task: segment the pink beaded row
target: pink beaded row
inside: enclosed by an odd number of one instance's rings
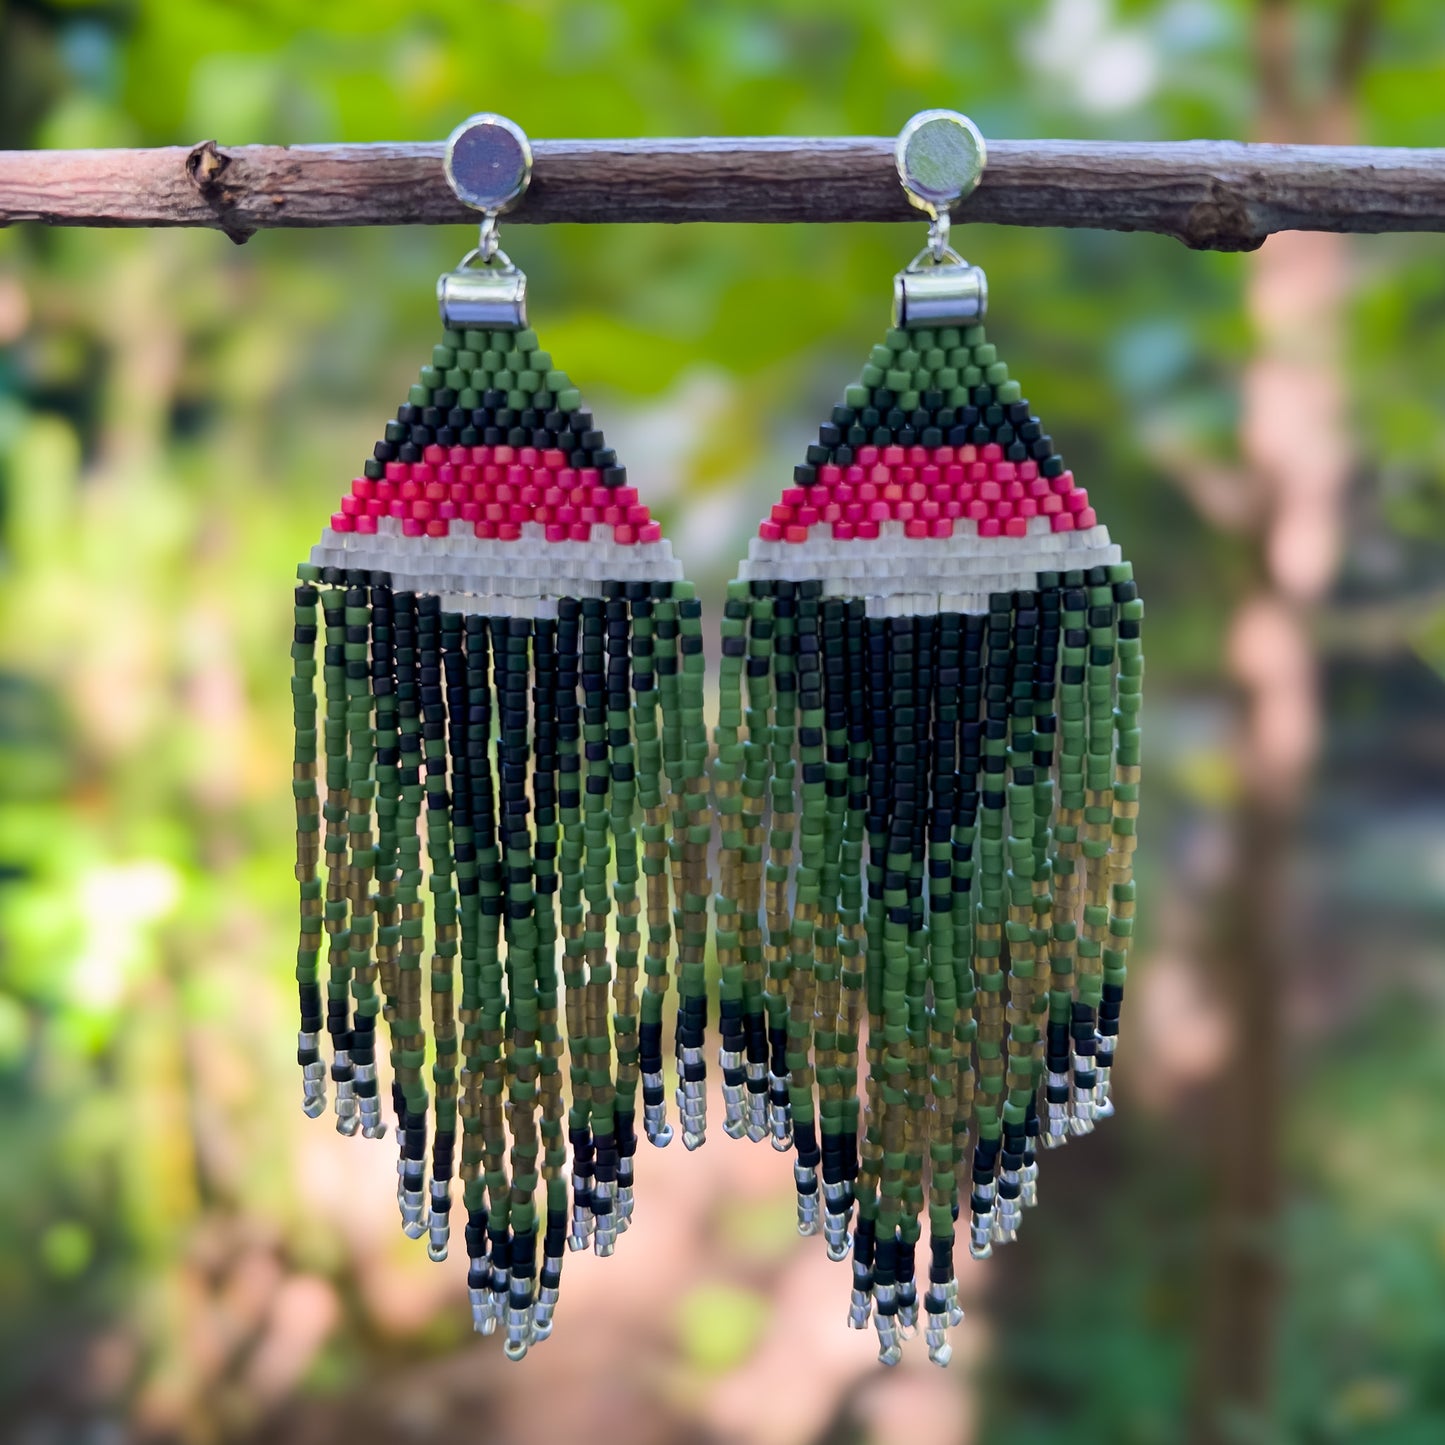
[[[762,540],[803,543],[814,525],[830,525],[836,540],[876,539],[881,522],[902,521],[908,538],[951,538],[957,521],[975,522],[980,537],[1026,537],[1030,518],[1049,516],[1053,532],[1093,528],[1097,520],[1085,490],[1076,486],[1071,471],[1051,479],[1040,476],[1036,462],[1007,462],[998,443],[981,447],[862,446],[851,465],[826,464],[818,467],[815,485],[788,488],[758,529]]]
[[[444,447],[428,446],[420,463],[388,462],[383,479],[357,478],[330,521],[333,531],[376,534],[380,517],[399,518],[404,537],[446,537],[455,523],[470,525],[479,539],[518,540],[524,523],[541,523],[548,541],[588,541],[595,525],[611,526],[614,541],[624,545],[659,542],[663,533],[632,486],[604,487],[598,469],[570,467],[563,451],[503,446]]]

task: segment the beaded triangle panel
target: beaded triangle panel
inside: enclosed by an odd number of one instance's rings
[[[823,1231],[831,1258],[853,1257],[852,1327],[875,1321],[883,1361],[894,1363],[919,1317],[915,1258],[926,1214],[931,1250],[923,1306],[930,1358],[947,1363],[946,1326],[958,1320],[954,1222],[963,1218],[975,1257],[1016,1236],[1023,1209],[1037,1200],[1038,1145],[1057,1146],[1111,1112],[1110,1081],[1134,910],[1133,856],[1138,799],[1141,606],[1131,571],[980,325],[962,329],[894,328],[874,351],[756,535],[726,601],[713,787],[722,833],[715,914],[726,1131],[794,1150],[800,1232]]]
[[[648,1138],[668,1142],[661,1053],[665,993],[678,977],[679,1106],[688,1143],[702,1140],[708,818],[700,607],[666,541],[573,385],[527,330],[447,332],[300,570],[293,652],[301,934],[298,960],[304,1105],[313,1117],[326,1109],[322,997],[340,1132],[383,1133],[375,1021],[387,1023],[403,1227],[439,1260],[448,1252],[452,1174],[460,1171],[474,1326],[485,1334],[501,1328],[514,1359],[551,1332],[565,1244],[608,1255],[632,1216],[638,1083]],[[321,696],[315,687],[317,640],[324,642]]]

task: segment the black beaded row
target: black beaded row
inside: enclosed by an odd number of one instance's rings
[[[919,408],[904,412],[895,393],[884,387],[871,388],[868,406],[856,408],[840,404],[833,409],[831,419],[820,427],[817,441],[806,449],[805,461],[793,469],[796,485],[812,485],[822,464],[851,465],[858,449],[866,445],[935,447],[998,444],[1007,460],[1015,462],[1035,461],[1044,477],[1061,476],[1066,464],[1027,401],[998,403],[994,387],[983,385],[972,389],[970,404],[959,407],[946,406],[943,392],[921,392]]]
[[[435,391],[433,405],[403,404],[365,464],[364,475],[373,480],[383,478],[387,462],[420,463],[428,446],[507,446],[565,451],[568,467],[597,469],[606,487],[619,487],[626,483],[626,469],[618,464],[615,450],[607,445],[603,433],[587,410],[565,412],[535,408],[516,410],[507,407],[505,392],[484,391],[482,406],[468,409],[456,405],[456,394],[445,388]]]

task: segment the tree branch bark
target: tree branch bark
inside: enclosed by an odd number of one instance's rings
[[[957,221],[1163,233],[1197,249],[1252,250],[1274,232],[1294,229],[1342,232],[1445,231],[1445,151],[1196,141],[1162,144],[991,140],[989,166],[980,189],[956,213]],[[0,152],[0,225],[32,220],[54,225],[214,228],[241,242],[261,228],[460,223],[477,218],[454,198],[443,177],[441,143],[222,147],[210,140],[189,148]],[[817,222],[918,220],[897,182],[890,138],[776,138],[537,141],[533,185],[508,222]]]

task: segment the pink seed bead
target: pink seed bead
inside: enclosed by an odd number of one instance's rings
[[[942,515],[944,519],[954,520],[964,517],[964,504],[956,500],[952,500],[943,504]]]
[[[1060,496],[1052,494],[1039,500],[1042,514],[1047,515],[1056,515],[1064,511],[1064,499]]]
[[[616,526],[625,522],[625,514],[621,508],[614,506],[608,506],[601,509],[600,514],[601,521],[606,525]]]
[[[555,479],[558,486],[564,489],[570,489],[577,484],[577,473],[575,469],[568,467],[564,467],[558,471]]]
[[[815,506],[805,505],[798,509],[796,520],[798,524],[806,528],[816,524],[819,520],[819,510]]]
[[[977,498],[966,503],[965,514],[967,518],[981,522],[989,516],[989,506],[987,502]]]
[[[1030,497],[1025,497],[1015,502],[1016,515],[1027,519],[1037,516],[1039,512],[1039,505],[1037,499]]]
[[[846,468],[845,478],[848,483],[855,486],[867,479],[867,473],[865,467],[855,464]]]
[[[401,499],[396,499],[388,504],[388,515],[394,518],[402,518],[408,515],[409,509],[409,504]]]
[[[356,496],[348,494],[341,499],[340,506],[342,514],[354,518],[362,509],[362,500]]]
[[[1003,448],[997,443],[988,443],[982,449],[980,455],[983,461],[989,463],[997,463],[1004,459]]]
[[[447,450],[447,458],[450,465],[461,465],[469,460],[468,448],[456,445]]]
[[[850,525],[855,524],[865,519],[867,510],[864,504],[860,502],[851,502],[844,507],[843,516]]]
[[[423,522],[429,521],[436,515],[432,501],[422,498],[413,503],[412,510],[413,519]]]
[[[856,457],[858,463],[864,466],[871,466],[878,461],[879,451],[877,445],[865,445],[858,450]]]
[[[976,484],[980,484],[991,479],[991,472],[987,463],[975,461],[968,465],[968,480]]]
[[[358,534],[375,535],[378,530],[377,519],[372,515],[358,516],[355,520],[355,529]]]
[[[822,465],[818,474],[820,483],[826,487],[836,486],[843,478],[843,469],[834,462]]]
[[[831,502],[819,510],[820,519],[825,523],[834,523],[842,517],[843,509],[841,505],[835,502]]]
[[[518,463],[530,469],[538,465],[539,453],[534,447],[524,446],[518,450],[516,459]]]
[[[905,524],[905,536],[916,539],[926,538],[929,534],[930,528],[930,523],[922,518],[907,520]]]
[[[954,528],[952,519],[945,517],[932,522],[930,535],[936,539],[947,539],[953,536]]]
[[[418,463],[411,468],[411,479],[415,482],[424,486],[430,485],[435,479],[435,468],[425,463]]]
[[[876,540],[879,536],[879,525],[877,521],[871,520],[859,521],[855,526],[855,536],[861,540]]]
[[[600,482],[600,471],[596,468],[587,467],[580,470],[579,479],[585,486],[596,487]]]
[[[365,514],[371,518],[378,518],[387,514],[389,503],[374,498],[367,501],[365,507]]]
[[[1003,522],[1013,518],[1015,513],[1014,504],[1005,498],[995,503],[992,509],[992,515]]]
[[[567,458],[566,453],[559,449],[553,448],[543,452],[543,464],[548,470],[556,472],[565,468],[567,464]]]
[[[1075,516],[1076,529],[1081,530],[1092,528],[1097,525],[1097,518],[1094,508],[1086,508]]]
[[[918,515],[928,521],[937,520],[941,515],[940,504],[934,500],[926,500],[918,504]]]
[[[425,530],[424,523],[412,517],[403,518],[402,527],[403,535],[409,537],[418,537],[424,535]]]
[[[978,497],[985,502],[996,503],[1002,499],[1002,489],[996,481],[980,481],[977,490]]]
[[[584,521],[574,522],[569,527],[569,540],[585,542],[590,540],[591,532],[591,525]]]
[[[1057,493],[1062,494],[1072,491],[1074,487],[1074,480],[1072,472],[1065,472],[1051,479],[1052,490]]]
[[[332,515],[331,522],[332,530],[339,533],[350,532],[354,530],[354,521],[348,514],[338,512]]]
[[[985,518],[980,521],[978,529],[980,537],[997,537],[1001,535],[1003,523],[996,518]]]
[[[1027,537],[1027,520],[1021,517],[1015,517],[1007,520],[1005,524],[1005,535],[1012,537]]]
[[[545,535],[548,542],[561,542],[567,540],[568,534],[568,529],[566,525],[553,522],[546,525]]]
[[[936,486],[942,479],[942,469],[935,465],[925,465],[919,471],[919,480],[929,486]]]
[[[978,448],[972,444],[966,444],[958,449],[956,460],[961,463],[971,464],[978,460]]]
[[[517,541],[521,536],[520,525],[512,522],[498,523],[497,530],[498,539],[504,541]]]
[[[784,533],[784,539],[787,543],[798,544],[806,542],[809,529],[803,526],[795,524],[787,527]]]
[[[777,521],[765,521],[760,524],[759,531],[759,537],[766,541],[781,541],[783,534],[783,528]]]
[[[893,478],[894,482],[906,486],[910,485],[918,481],[918,469],[910,465],[905,465],[894,469]]]
[[[770,517],[773,522],[784,525],[792,521],[796,510],[791,506],[780,503],[774,505],[770,511]]]
[[[955,463],[944,468],[944,480],[951,486],[959,486],[965,482],[965,470],[962,465]]]
[[[886,501],[879,500],[868,504],[868,520],[874,524],[891,519],[891,508]]]
[[[833,498],[837,503],[846,504],[855,500],[855,488],[850,484],[846,482],[840,484],[833,490]]]
[[[907,461],[914,466],[921,466],[930,459],[927,449],[916,444],[907,450]]]
[[[397,485],[389,480],[384,480],[376,482],[374,495],[379,499],[389,502],[397,496],[398,492]]]
[[[1019,476],[1022,481],[1033,481],[1039,477],[1038,465],[1035,461],[1029,460],[1019,464]]]
[[[905,452],[901,446],[892,445],[886,447],[882,450],[881,457],[882,463],[891,468],[901,465],[905,459]]]
[[[444,537],[448,535],[449,527],[449,522],[443,519],[433,519],[426,524],[426,534],[431,537]]]
[[[458,516],[458,509],[456,504],[449,500],[438,503],[437,514],[439,518],[450,520]]]
[[[644,505],[639,504],[626,507],[626,520],[629,525],[636,527],[645,526],[651,519],[649,509]]]
[[[1001,482],[1012,482],[1017,480],[1017,467],[1015,463],[1006,460],[995,463],[994,472],[995,478]]]
[[[623,523],[614,526],[614,539],[618,544],[631,546],[636,544],[636,529],[630,525]]]
[[[458,468],[449,462],[442,465],[436,469],[436,479],[443,484],[450,486],[458,480],[457,476]]]
[[[805,504],[807,500],[806,489],[799,487],[790,487],[783,490],[780,501],[785,505],[796,508]]]
[[[385,464],[385,476],[387,481],[394,483],[400,483],[406,480],[411,472],[407,464],[395,462]]]
[[[894,514],[897,519],[906,523],[911,523],[916,516],[917,504],[910,501],[899,501],[894,508]]]
[[[650,521],[638,530],[638,539],[641,544],[654,544],[660,542],[662,538],[661,523],[654,521]]]
[[[373,496],[376,484],[370,479],[364,477],[355,479],[352,486],[352,494],[359,498],[368,499]]]
[[[1064,511],[1053,515],[1051,523],[1052,531],[1056,533],[1075,530],[1074,514]]]
[[[461,519],[469,523],[474,523],[481,519],[482,509],[479,503],[471,501],[463,503],[460,507],[459,512]]]
[[[867,503],[878,499],[880,490],[878,485],[870,480],[864,482],[858,486],[857,491],[858,500]]]
[[[639,501],[637,488],[629,486],[622,486],[610,490],[613,504],[625,508],[637,505]]]
[[[1078,513],[1086,509],[1088,505],[1087,492],[1081,489],[1077,489],[1067,494],[1065,498],[1065,504],[1068,511]]]
[[[495,539],[495,524],[486,520],[479,520],[475,525],[474,532],[479,539]]]

